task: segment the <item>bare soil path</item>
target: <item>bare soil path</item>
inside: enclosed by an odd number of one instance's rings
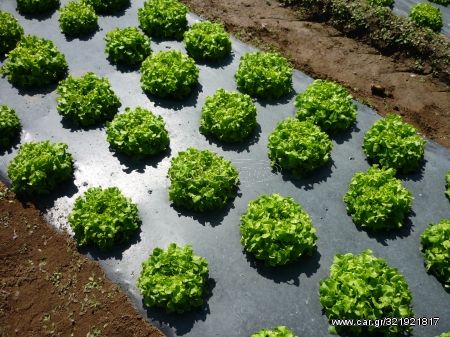
[[[76,249],[75,242],[69,235],[58,232],[47,224],[32,205],[24,205],[16,199],[12,193],[6,193],[4,185],[0,183],[0,337],[10,337],[14,336],[29,337],[59,336],[64,337],[97,337],[101,336],[114,337],[163,337],[164,335],[139,314],[125,294],[113,283],[106,278],[102,269],[97,263],[80,254]]]
[[[222,21],[228,30],[239,38],[260,47],[273,47],[280,51],[292,61],[296,68],[307,73],[315,78],[332,79],[345,85],[357,99],[372,106],[382,115],[392,112],[402,115],[404,119],[419,128],[423,134],[440,144],[450,148],[450,88],[430,74],[420,75],[414,73],[414,61],[380,55],[378,50],[347,37],[335,29],[323,23],[304,21],[293,8],[281,6],[277,0],[182,0],[195,13],[209,19]],[[372,94],[372,85],[385,89],[385,98]]]

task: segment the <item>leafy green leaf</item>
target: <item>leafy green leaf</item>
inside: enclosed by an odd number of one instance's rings
[[[193,88],[198,82],[199,70],[195,64],[194,60],[183,53],[175,50],[163,51],[151,55],[143,62],[140,70],[141,74],[141,84],[144,91],[149,94],[163,98],[167,97],[181,99],[189,95]]]
[[[24,34],[24,30],[15,17],[9,13],[4,11],[0,11],[0,55],[3,55],[14,49]]]
[[[140,27],[147,35],[166,38],[174,38],[180,41],[183,37],[183,33],[187,28],[187,20],[186,16],[189,8],[177,0],[146,0],[143,7],[138,9],[138,16]]]
[[[12,139],[20,132],[21,128],[20,120],[15,111],[15,110],[5,105],[0,105],[0,148],[4,148],[8,147],[11,143]]]
[[[378,163],[383,167],[388,167],[396,169],[397,171],[405,173],[412,172],[418,168],[424,154],[424,146],[426,142],[417,133],[416,129],[412,126],[402,121],[401,117],[397,115],[391,114],[376,122],[367,132],[364,137],[363,148],[364,152],[368,157],[371,162]]]
[[[93,7],[85,2],[79,1],[71,1],[59,10],[59,24],[62,32],[69,36],[79,36],[93,32],[98,28],[98,17]]]
[[[213,96],[206,97],[205,103],[202,109],[200,124],[200,132],[206,135],[210,133],[220,140],[226,142],[240,142],[247,138],[252,132],[256,125],[256,108],[250,96],[237,92],[227,91],[221,88],[217,90]]]
[[[246,251],[253,253],[257,259],[264,260],[268,265],[273,266],[284,265],[294,261],[306,254],[310,254],[314,249],[317,238],[315,234],[316,231],[309,216],[297,202],[293,198],[287,197],[283,197],[277,193],[270,195],[263,195],[254,200],[249,203],[246,213],[241,216],[241,224],[240,228],[241,236],[241,242],[244,246]]]
[[[184,33],[184,44],[189,55],[198,60],[219,60],[230,54],[231,50],[231,42],[227,33],[221,23],[213,23],[209,21],[204,21],[193,24],[189,31]]]
[[[439,32],[443,26],[443,21],[442,14],[440,9],[427,2],[421,2],[423,3],[418,3],[412,6],[410,11],[409,18],[419,26],[423,27],[427,27],[431,29],[436,32]]]
[[[263,329],[258,332],[251,335],[251,337],[296,337],[293,331],[284,326],[277,326],[274,330],[264,329]]]
[[[79,78],[71,76],[60,82],[57,88],[57,112],[65,118],[69,118],[75,123],[84,127],[92,126],[112,118],[118,111],[121,104],[119,99],[111,88],[109,81],[106,77],[101,78],[91,72],[89,72]]]
[[[223,208],[229,200],[236,195],[237,190],[237,186],[239,182],[238,172],[231,162],[211,151],[207,150],[200,151],[194,148],[189,148],[185,151],[179,152],[177,156],[172,158],[170,167],[168,173],[171,183],[169,190],[169,198],[175,205],[201,212],[208,210]]]
[[[450,337],[450,330],[449,332],[445,332],[438,336],[435,337]]]
[[[23,14],[31,14],[31,15],[44,13],[52,10],[57,8],[60,4],[59,0],[17,0],[17,7],[19,11]]]
[[[278,53],[266,52],[253,52],[244,54],[241,58],[238,69],[235,76],[239,90],[253,97],[276,99],[288,94],[292,89],[292,80],[293,68],[285,58]]]
[[[117,187],[111,187],[104,189],[100,187],[91,187],[83,195],[78,197],[75,201],[74,207],[68,217],[68,221],[74,232],[79,245],[93,244],[103,249],[107,249],[112,248],[114,244],[127,241],[135,230],[137,230],[140,225],[137,206],[129,199],[124,196]]]
[[[9,164],[7,169],[8,175],[12,182],[12,188],[16,193],[33,194],[45,194],[54,189],[57,185],[71,177],[73,172],[73,163],[71,154],[67,152],[68,145],[61,143],[52,143],[48,141],[42,141],[38,142],[32,142],[26,143],[21,146],[17,155]]]
[[[444,284],[445,288],[450,289],[450,219],[443,219],[437,224],[430,224],[428,228],[421,234],[421,249],[425,258],[425,265],[428,271],[436,276],[436,278]]]
[[[103,15],[113,14],[125,9],[130,4],[130,0],[81,0],[84,2],[92,6],[95,10],[97,14],[105,14]]]
[[[360,172],[355,174],[351,180],[348,192],[344,195],[344,201],[347,206],[347,211],[352,217],[354,223],[363,228],[373,231],[396,229],[401,228],[407,215],[411,210],[413,198],[411,193],[402,185],[401,181],[395,178],[395,169],[380,169],[376,166],[369,168],[368,173]]]
[[[298,175],[305,175],[329,162],[332,145],[330,138],[325,132],[321,131],[319,127],[313,124],[309,121],[301,122],[293,118],[289,118],[280,122],[269,137],[268,147],[269,151],[268,155],[273,166],[278,165],[284,169],[289,170]]]
[[[14,49],[8,54],[5,62],[1,69],[1,73],[7,77],[8,81],[15,85],[24,86],[43,86],[48,84],[57,82],[65,76],[68,68],[64,55],[60,53],[52,41],[40,38],[31,34],[22,38]]]
[[[356,120],[357,110],[356,105],[353,103],[351,94],[343,87],[335,82],[323,80],[316,80],[307,87],[306,91],[298,94],[295,101],[295,105],[297,108],[296,116],[300,121],[309,120],[320,127],[326,132],[331,133],[335,133],[349,128]]]
[[[107,122],[107,139],[111,146],[113,148],[128,155],[138,157],[155,155],[167,149],[169,145],[169,137],[163,118],[155,115],[150,111],[140,107],[134,109],[126,108],[123,114],[116,115],[112,122]]]
[[[411,292],[404,278],[397,269],[389,266],[383,259],[374,257],[371,250],[367,250],[358,255],[354,255],[350,253],[336,255],[330,268],[330,273],[329,277],[321,280],[319,290],[321,304],[328,319],[361,319],[374,320],[388,317],[405,318],[414,316],[411,304],[412,298]],[[378,326],[334,326],[338,333],[347,332],[353,336],[367,336],[372,335],[393,337],[411,330],[410,326],[398,325]]]
[[[150,45],[150,41],[137,27],[127,27],[125,28],[117,28],[107,33],[105,39],[106,43],[106,47],[105,51],[108,55],[113,64],[139,65],[151,54]]]
[[[182,313],[193,309],[200,306],[204,303],[204,296],[206,293],[206,283],[209,273],[207,260],[204,257],[193,255],[192,245],[186,245],[182,247],[178,247],[175,243],[171,243],[167,249],[155,248],[149,258],[142,263],[142,271],[138,280],[137,285],[143,296],[145,305],[152,307],[159,307],[164,309],[168,312]]]

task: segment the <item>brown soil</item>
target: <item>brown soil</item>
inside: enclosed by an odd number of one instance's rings
[[[392,112],[402,115],[404,119],[414,125],[429,138],[450,149],[450,87],[429,75],[419,75],[414,73],[415,66],[414,61],[381,55],[376,49],[347,37],[327,24],[303,20],[295,9],[283,6],[275,0],[182,0],[195,13],[212,20],[222,21],[228,30],[239,38],[264,49],[272,47],[281,52],[292,61],[296,68],[316,78],[331,79],[341,83],[350,89],[355,98],[373,107],[382,115]],[[425,73],[431,71],[425,68]]]
[[[18,336],[23,337],[64,336],[97,337],[121,337],[125,336],[146,337],[164,337],[162,333],[150,324],[141,316],[118,286],[107,280],[99,264],[90,260],[78,252],[72,239],[66,234],[57,232],[46,223],[35,208],[30,205],[24,205],[15,199],[12,193],[6,193],[4,185],[0,183],[0,337]]]

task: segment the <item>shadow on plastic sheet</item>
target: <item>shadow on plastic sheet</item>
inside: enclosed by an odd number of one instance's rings
[[[171,109],[177,111],[182,109],[186,107],[192,107],[197,105],[199,94],[203,91],[203,87],[199,82],[192,90],[188,96],[182,99],[164,98],[160,98],[154,95],[144,92],[151,101],[156,105],[167,109]]]
[[[289,171],[283,169],[277,165],[272,167],[272,173],[280,173],[282,177],[283,181],[290,181],[298,188],[306,190],[310,190],[313,189],[315,184],[320,184],[326,182],[331,176],[333,171],[333,167],[335,167],[333,159],[329,159],[331,160],[324,166],[304,176],[296,175]]]
[[[219,60],[196,60],[197,65],[206,66],[215,69],[217,69],[224,68],[232,63],[234,59],[234,52],[231,52],[230,54],[223,58]]]
[[[350,128],[339,133],[330,135],[330,138],[335,141],[338,145],[343,144],[343,143],[351,140],[353,136],[354,133],[358,133],[360,130],[355,122]]]
[[[301,274],[305,274],[308,278],[317,272],[320,267],[320,263],[319,263],[321,255],[318,251],[316,247],[310,255],[301,256],[300,259],[292,263],[282,266],[273,267],[266,265],[264,261],[259,260],[255,258],[254,254],[244,251],[247,260],[252,268],[256,269],[259,274],[264,277],[272,280],[276,283],[286,283],[299,286],[300,282],[299,278]]]
[[[142,64],[130,65],[120,63],[116,63],[112,61],[110,57],[108,55],[107,59],[111,66],[115,67],[118,71],[122,73],[126,73],[139,72],[141,65]]]
[[[234,204],[234,200],[242,196],[241,192],[238,189],[236,196],[228,201],[225,207],[219,210],[211,210],[201,213],[202,212],[197,212],[176,206],[172,202],[171,206],[177,211],[179,217],[189,217],[198,222],[204,226],[208,225],[212,227],[215,227],[221,224],[230,211],[235,208]]]
[[[272,105],[282,105],[290,103],[295,96],[296,96],[296,92],[292,89],[289,93],[279,98],[275,99],[263,98],[257,97],[256,100],[261,106],[266,107]]]
[[[139,173],[145,172],[146,167],[150,166],[156,168],[161,161],[165,158],[171,157],[171,151],[170,147],[161,153],[147,158],[134,158],[125,154],[123,154],[109,147],[109,149],[113,156],[118,159],[121,165],[125,166],[125,168],[122,168],[122,171],[129,174],[135,171]]]
[[[70,42],[74,40],[87,41],[91,40],[97,33],[97,32],[101,31],[100,27],[98,25],[97,28],[91,32],[84,34],[80,35],[76,35],[64,34],[65,38],[67,42]]]
[[[417,182],[422,180],[424,175],[425,169],[427,162],[426,158],[422,158],[417,169],[414,172],[410,173],[399,173],[398,172],[397,177],[402,180],[411,181]]]
[[[181,37],[177,38],[172,36],[170,37],[159,36],[155,35],[151,36],[143,32],[151,39],[151,43],[155,45],[158,45],[163,43],[165,45],[164,48],[168,50],[172,50],[173,46],[166,45],[167,42],[171,42],[180,43],[183,41],[183,34]],[[184,53],[186,53],[184,48],[182,49],[181,49],[174,47],[178,50]]]
[[[73,120],[67,117],[61,116],[60,122],[61,124],[64,129],[68,129],[71,132],[87,131],[96,129],[101,130],[105,129],[106,123],[106,122],[111,121],[113,120],[114,116],[112,116],[109,118],[90,126],[82,126],[77,123]]]
[[[118,18],[123,16],[130,7],[131,5],[131,1],[127,1],[126,5],[122,8],[114,13],[102,14],[99,15],[101,16],[105,16]]]
[[[44,21],[52,17],[54,13],[58,10],[60,6],[58,6],[56,7],[43,13],[37,13],[39,14],[33,13],[22,13],[17,7],[17,12],[26,19],[29,20],[33,20]]]
[[[2,156],[6,154],[10,154],[14,151],[12,150],[18,149],[21,141],[21,137],[20,133],[18,133],[11,139],[11,143],[7,146],[6,147],[0,146],[0,156]]]
[[[73,176],[61,183],[57,184],[56,188],[49,193],[40,195],[17,194],[17,197],[24,207],[28,207],[28,203],[34,204],[40,211],[44,213],[55,206],[55,203],[59,198],[66,197],[70,198],[79,192],[78,188],[74,182],[74,178]]]
[[[39,87],[37,86],[32,86],[28,87],[16,85],[12,84],[18,91],[19,95],[24,96],[46,95],[56,90],[58,83],[52,83],[47,85]],[[63,79],[67,76],[67,72],[61,77],[61,81]]]
[[[95,246],[89,245],[83,246],[78,248],[78,251],[82,254],[90,256],[93,260],[105,260],[113,258],[117,260],[122,260],[123,256],[123,252],[141,241],[141,232],[142,232],[141,228],[142,224],[140,224],[139,228],[135,231],[133,233],[127,241],[121,243],[115,244],[113,248],[109,249],[102,249]],[[75,239],[77,238],[75,235]]]
[[[411,218],[414,218],[416,214],[413,210],[408,215],[406,219],[405,219],[401,228],[389,231],[377,232],[369,231],[356,225],[357,230],[361,232],[365,232],[369,237],[374,239],[378,242],[384,246],[389,246],[388,241],[393,241],[399,239],[405,238],[409,236],[413,230],[413,223]]]
[[[440,285],[444,291],[450,295],[450,286],[448,286],[446,288],[446,283],[447,281],[447,285],[450,285],[450,280],[444,278],[444,275],[440,274],[442,275],[439,276],[433,271],[429,269],[426,269],[426,262],[424,259],[424,267],[427,274],[428,275],[433,278],[434,278],[435,282],[439,283],[439,287]]]
[[[205,136],[209,144],[214,144],[218,146],[225,151],[230,151],[239,153],[244,152],[250,152],[250,147],[258,142],[260,138],[261,131],[261,127],[258,123],[252,132],[247,139],[242,142],[232,143],[226,143],[219,140],[215,137],[209,135]]]
[[[147,315],[153,322],[157,322],[160,326],[158,327],[168,336],[173,336],[172,331],[168,331],[167,327],[174,329],[176,336],[181,336],[190,332],[197,321],[204,321],[209,313],[210,315],[209,300],[213,294],[213,290],[216,285],[215,279],[210,278],[207,280],[206,289],[207,293],[204,304],[200,307],[191,311],[182,314],[170,313],[166,313],[163,309],[157,308],[150,308],[146,307],[142,299],[142,304],[146,311]]]
[[[426,158],[422,158],[419,163],[419,165],[417,169],[413,172],[409,173],[403,173],[399,172],[395,176],[401,180],[412,181],[417,182],[422,180],[427,162]],[[372,166],[375,165],[381,166],[378,162],[370,159],[366,157],[368,164]]]

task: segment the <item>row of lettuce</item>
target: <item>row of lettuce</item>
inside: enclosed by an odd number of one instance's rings
[[[429,28],[436,32],[438,32],[442,29],[443,25],[443,18],[440,9],[434,6],[428,2],[420,2],[410,7],[409,19],[419,26]],[[374,6],[390,7],[391,8],[394,6],[395,0],[368,0],[369,3]],[[434,0],[430,1],[443,5],[449,5],[450,1],[446,0]]]
[[[5,63],[1,70],[11,83],[20,86],[39,86],[61,80],[57,88],[57,111],[64,117],[83,127],[94,126],[107,121],[106,135],[112,149],[133,157],[152,156],[167,150],[170,144],[169,134],[162,117],[140,107],[117,114],[121,104],[106,78],[101,78],[90,72],[78,78],[70,76],[64,80],[68,67],[65,58],[50,41],[33,36],[22,37],[24,31],[18,26],[11,31],[18,37],[15,42],[10,39]],[[184,40],[189,56],[177,51],[167,51],[151,54],[149,39],[135,27],[114,30],[106,35],[106,51],[113,64],[140,65],[142,89],[151,96],[184,99],[197,86],[199,71],[193,59],[221,60],[231,53],[231,43],[222,25],[206,22],[196,23],[187,33],[186,7],[174,0],[148,0],[139,12],[140,27],[146,34]],[[403,226],[412,206],[413,196],[396,177],[396,173],[411,173],[419,169],[423,159],[425,142],[413,127],[403,122],[399,116],[390,115],[374,124],[364,137],[363,150],[373,165],[368,171],[355,174],[344,197],[347,210],[356,225],[370,231],[395,230]],[[295,98],[296,116],[280,122],[269,137],[268,152],[272,165],[301,176],[305,176],[330,163],[332,144],[330,135],[347,130],[355,123],[357,110],[347,89],[329,81],[317,80]],[[368,250],[358,255],[336,254],[329,277],[320,282],[320,301],[329,319],[355,318],[376,319],[380,317],[412,317],[411,294],[402,275]],[[243,55],[235,76],[239,92],[232,92],[221,89],[205,100],[200,119],[200,132],[224,142],[244,142],[255,132],[257,112],[252,97],[279,99],[292,91],[292,69],[287,60],[275,53],[254,52]],[[273,267],[293,262],[315,252],[317,237],[310,216],[294,199],[274,194],[261,196],[250,202],[240,224],[241,241],[246,251]],[[208,263],[205,258],[193,255],[192,246],[179,247],[172,243],[167,249],[155,248],[143,267],[138,283],[146,304],[181,313],[202,305],[207,291]],[[169,198],[175,206],[202,212],[223,208],[237,193],[239,182],[238,170],[227,160],[211,151],[189,148],[172,159],[168,174],[170,181]],[[76,200],[68,220],[80,245],[89,244],[108,249],[121,242],[127,242],[140,225],[137,206],[115,187],[106,188],[92,187]],[[44,141],[24,143],[8,167],[8,174],[17,193],[34,194],[48,193],[73,175],[73,159],[66,144]],[[450,220],[444,219],[437,224],[432,224],[421,234],[421,249],[424,255],[426,268],[440,280],[446,288],[450,287],[450,255],[447,247],[450,234]],[[20,130],[20,120],[11,108],[3,105],[0,110],[1,145],[8,146]],[[253,336],[294,336],[286,327],[277,327],[274,331],[264,330]],[[411,329],[407,326],[390,326],[376,329],[387,336]],[[335,327],[360,334],[374,331],[375,327]],[[447,195],[450,196],[450,171],[447,177]],[[87,8],[89,2],[82,2],[77,8]],[[66,27],[77,27],[73,22]]]
[[[328,23],[349,37],[355,38],[374,47],[386,55],[398,54],[413,60],[415,64],[412,71],[425,74],[431,69],[431,74],[446,83],[450,83],[450,42],[448,37],[438,33],[429,28],[420,25],[427,25],[440,29],[442,20],[440,11],[429,3],[421,4],[410,14],[416,21],[409,17],[397,16],[389,5],[393,0],[278,0],[283,3],[297,6],[302,14],[302,19]],[[435,0],[443,5],[447,5],[449,0]]]

